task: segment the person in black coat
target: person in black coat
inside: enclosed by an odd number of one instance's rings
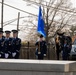
[[[20,54],[21,43],[21,39],[19,38],[18,37],[18,31],[16,30],[12,30],[13,34],[13,42],[12,53],[12,57],[16,59],[18,59]]]
[[[59,60],[60,52],[61,52],[60,47],[60,41],[58,35],[55,39],[56,49],[56,54],[57,60]]]
[[[62,56],[63,60],[69,60],[69,54],[71,50],[72,46],[72,40],[70,36],[65,36],[64,42],[64,46]]]
[[[62,59],[64,60],[68,60],[68,50],[67,52],[68,48],[68,45],[66,39],[64,42],[64,46],[62,54]]]
[[[40,35],[40,40],[36,42],[35,47],[36,45],[36,52],[34,53],[38,56],[38,60],[39,58],[40,60],[45,58],[43,57],[46,56],[47,48],[46,41],[43,40],[43,35]]]

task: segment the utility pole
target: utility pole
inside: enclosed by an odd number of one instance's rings
[[[18,12],[18,16],[17,25],[17,31],[19,31],[19,24],[20,12]]]
[[[3,10],[4,4],[3,6],[4,0],[2,0],[2,4],[1,11],[1,27],[3,31]]]

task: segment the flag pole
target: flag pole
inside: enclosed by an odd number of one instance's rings
[[[40,7],[41,3],[41,0],[39,3],[40,5],[39,5],[39,9],[38,22],[38,26],[37,31],[39,34],[44,36],[45,38],[46,36],[44,28],[44,22],[42,14],[41,5]],[[39,53],[38,52],[40,58],[41,54],[40,56],[41,53],[40,52],[41,47],[40,49],[40,40],[39,42],[39,47],[38,51]]]
[[[38,52],[38,59],[40,59],[40,53],[41,55],[40,48],[40,41],[39,39],[39,43]]]
[[[40,50],[40,39],[39,41],[39,45],[38,49],[39,47],[38,52],[38,59],[40,59],[40,53],[41,55]],[[41,5],[41,0],[39,2],[39,8]]]

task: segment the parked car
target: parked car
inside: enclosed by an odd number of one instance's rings
[[[76,39],[75,39],[72,45],[72,48],[70,54],[70,58],[72,59],[76,59]]]

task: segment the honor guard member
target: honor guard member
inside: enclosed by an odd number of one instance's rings
[[[0,28],[0,58],[4,58],[4,43],[5,41],[3,37],[2,38],[3,34],[3,32]]]
[[[13,46],[12,50],[13,48],[12,53],[12,57],[16,59],[20,58],[19,57],[21,45],[21,40],[22,39],[18,38],[18,31],[16,30],[12,30],[13,34]]]
[[[36,52],[34,53],[38,56],[38,60],[39,58],[40,60],[45,58],[43,57],[46,56],[47,48],[46,42],[43,40],[43,35],[40,35],[40,40],[36,42],[35,47],[36,45]]]
[[[9,30],[5,31],[6,34],[5,39],[5,58],[12,58],[12,38],[10,36],[11,31],[7,31]]]

